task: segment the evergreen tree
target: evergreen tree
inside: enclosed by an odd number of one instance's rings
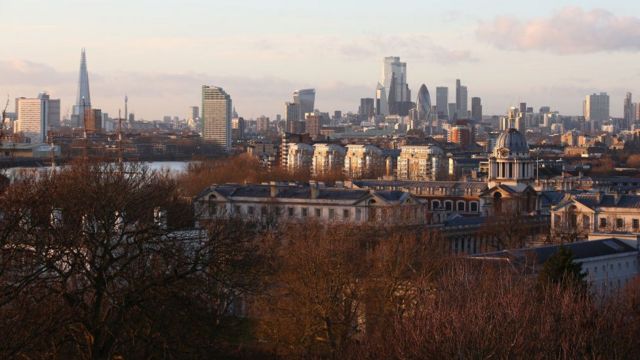
[[[560,246],[559,250],[548,259],[544,264],[543,268],[539,274],[538,280],[541,285],[560,285],[564,288],[577,286],[578,287],[583,287],[587,285],[584,279],[586,274],[583,273],[581,264],[574,262],[573,252],[568,247]]]

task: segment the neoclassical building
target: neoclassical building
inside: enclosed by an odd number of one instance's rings
[[[484,214],[489,216],[510,214],[517,215],[532,214],[538,210],[538,198],[537,193],[533,188],[535,177],[535,160],[531,158],[526,136],[515,129],[511,128],[504,131],[498,138],[492,154],[489,159],[488,189],[481,195],[484,205]]]
[[[503,132],[498,138],[492,154],[489,158],[489,188],[501,184],[518,186],[520,184],[531,185],[535,177],[535,160],[530,157],[528,144],[525,136],[516,129],[511,128]]]

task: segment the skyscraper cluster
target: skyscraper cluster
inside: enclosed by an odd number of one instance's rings
[[[411,92],[407,83],[407,66],[406,62],[401,62],[399,57],[385,57],[382,78],[382,84],[379,84],[376,91],[376,101],[379,107],[378,113],[381,115],[397,115],[404,116],[408,115],[409,111],[412,107],[411,96]]]
[[[285,115],[286,127],[285,131],[291,133],[302,133],[305,129],[305,116],[314,112],[315,102],[315,89],[303,89],[294,91],[293,96],[293,102],[285,102]]]

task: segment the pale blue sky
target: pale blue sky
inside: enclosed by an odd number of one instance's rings
[[[396,55],[407,61],[410,87],[416,92],[422,82],[433,92],[441,84],[452,88],[457,77],[469,86],[470,96],[482,96],[487,113],[501,113],[512,104],[525,100],[535,106],[548,105],[567,114],[579,114],[583,96],[594,91],[606,91],[611,94],[612,114],[620,116],[624,91],[640,92],[640,1],[481,1],[461,0],[439,1],[372,1],[328,0],[321,1],[247,0],[225,1],[184,0],[180,1],[62,0],[56,1],[0,0],[2,19],[0,58],[0,93],[15,96],[34,96],[42,89],[63,100],[63,111],[70,109],[74,99],[80,48],[87,47],[93,104],[107,112],[116,114],[125,91],[130,97],[130,108],[143,118],[156,119],[165,114],[185,116],[189,105],[198,105],[200,84],[220,85],[230,92],[241,115],[249,117],[282,113],[283,104],[295,89],[301,87],[317,87],[317,107],[324,111],[356,110],[360,97],[372,97],[380,77],[382,56]]]

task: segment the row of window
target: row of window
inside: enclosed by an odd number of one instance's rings
[[[607,265],[596,266],[598,265],[591,267],[587,267],[585,270],[587,274],[591,272],[594,274],[598,274],[599,268],[601,269],[602,273],[606,273],[607,269]],[[630,263],[629,261],[625,261],[624,264],[624,268],[629,270],[630,266],[635,267],[636,267],[638,261],[634,260]],[[622,270],[623,268],[623,263],[618,261],[617,266],[618,270]],[[608,267],[609,270],[612,271],[614,270],[616,266],[612,262]]]
[[[455,211],[462,212],[470,212],[475,213],[479,212],[479,204],[475,201],[469,202],[468,207],[466,201],[457,201],[455,207]],[[454,202],[451,200],[446,200],[442,202],[439,200],[431,200],[431,210],[443,210],[443,204],[444,202],[444,210],[449,211],[454,211]]]
[[[310,217],[322,218],[325,214],[329,220],[351,220],[360,221],[365,219],[362,208],[357,207],[353,209],[341,208],[333,208],[281,206],[269,207],[265,205],[259,206],[248,205],[244,206],[238,205],[233,205],[233,213],[239,215],[258,216],[267,217],[270,213],[278,217],[288,217],[292,218],[299,217],[305,218]],[[404,207],[399,209],[370,207],[369,210],[369,218],[379,220],[388,219],[395,215],[399,215],[402,219],[409,220],[413,220],[423,218],[424,214],[419,207]],[[226,205],[213,202],[209,202],[209,213],[211,216],[220,215],[225,215],[227,210]]]
[[[257,215],[259,210],[259,216],[267,216],[269,212],[267,205],[258,207],[249,205],[244,207],[244,212],[242,206],[238,205],[234,205],[234,213],[240,215],[244,214],[252,216]],[[352,218],[352,211],[349,209],[342,209],[341,213],[339,209],[329,208],[327,211],[328,218],[332,220],[337,219],[338,214],[340,214],[341,219],[348,220]],[[304,207],[299,209],[299,215],[302,217],[307,217],[314,216],[318,218],[322,217],[324,212],[324,208],[312,208]],[[286,207],[286,208],[278,206],[274,208],[275,210],[275,215],[280,216],[296,217],[298,214],[296,207]],[[209,202],[209,212],[213,215],[226,211],[224,206],[219,206],[214,202]],[[362,209],[356,207],[355,212],[355,220],[358,221],[362,219]]]
[[[624,228],[625,226],[625,219],[623,218],[619,218],[615,219],[615,227],[618,228]],[[632,219],[632,227],[635,231],[636,230],[640,229],[640,219]],[[609,225],[608,222],[607,218],[600,218],[600,222],[599,224],[601,228],[605,228]]]

